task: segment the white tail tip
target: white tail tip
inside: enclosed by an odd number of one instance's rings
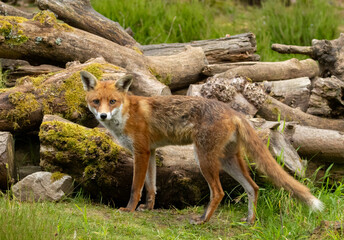
[[[314,197],[315,198],[311,199],[311,204],[310,204],[313,211],[323,211],[325,207],[323,203],[318,199]]]

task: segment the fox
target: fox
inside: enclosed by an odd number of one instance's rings
[[[248,213],[245,221],[252,224],[255,220],[259,187],[253,180],[250,175],[247,164],[243,157],[243,150],[256,163],[258,170],[269,177],[273,184],[283,188],[315,210],[322,211],[324,206],[320,200],[311,194],[310,190],[287,173],[275,160],[270,153],[267,147],[258,136],[245,117],[220,101],[197,97],[176,95],[147,97],[134,95],[128,92],[134,78],[131,72],[119,78],[99,82],[96,77],[87,71],[80,71],[81,79],[86,95],[85,99],[88,107],[95,117],[119,142],[124,147],[131,151],[134,156],[133,176],[130,197],[127,206],[119,208],[119,211],[130,212],[137,210],[150,210],[154,209],[156,190],[156,163],[155,152],[157,148],[169,145],[180,145],[193,144],[195,159],[210,189],[210,200],[202,215],[190,220],[194,224],[201,224],[207,222],[214,213],[224,196],[224,192],[220,183],[219,172],[223,170],[235,179],[244,189],[248,197]],[[136,208],[141,198],[142,190],[145,185],[146,193],[145,203],[141,204]]]

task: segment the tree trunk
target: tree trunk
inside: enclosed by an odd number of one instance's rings
[[[316,61],[309,59],[303,60],[291,59],[286,61],[280,62],[258,62],[254,64],[247,64],[240,66],[234,65],[230,67],[227,71],[222,73],[216,74],[217,77],[222,78],[232,78],[236,76],[242,76],[250,78],[253,82],[270,81],[281,80],[297,78],[302,77],[307,77],[311,78],[315,77],[319,75],[319,67]]]
[[[72,26],[86,31],[102,37],[123,46],[135,47],[139,48],[140,46],[120,25],[120,24],[109,19],[100,14],[93,9],[91,5],[90,0],[66,0],[62,1],[50,0],[37,0],[37,4],[41,10],[49,10],[55,13],[58,17],[60,19]]]
[[[46,170],[53,172],[58,171],[71,175],[76,181],[82,187],[95,198],[114,203],[117,206],[124,206],[129,199],[133,168],[133,160],[131,155],[113,142],[111,137],[105,133],[106,129],[88,129],[79,125],[69,122],[56,116],[46,115],[40,129],[40,135],[41,147],[40,151],[41,161],[40,165]],[[201,173],[194,159],[193,147],[190,145],[185,146],[171,146],[158,149],[156,154],[157,164],[157,189],[156,206],[161,207],[169,207],[172,205],[179,208],[196,204],[207,201],[204,197],[209,194],[208,186]],[[224,190],[230,192],[232,188],[239,184],[226,174],[222,173],[221,180]],[[271,145],[279,145],[286,148],[289,146],[283,145],[278,141],[274,144],[274,137],[270,142]],[[295,165],[301,166],[298,157]],[[266,140],[269,137],[264,136]]]
[[[86,70],[92,73],[100,79],[117,79],[128,72],[124,69],[119,67],[105,62],[103,58],[97,58],[83,64],[77,63],[71,63],[65,70],[49,75],[42,75],[38,77],[26,77],[19,80],[16,87],[3,90],[0,94],[0,131],[16,131],[14,132],[33,130],[37,130],[42,120],[44,114],[50,113],[59,114],[68,119],[92,126],[94,118],[89,112],[86,106],[85,99],[85,93],[83,89],[79,72],[81,70]],[[132,86],[131,91],[136,92],[138,91],[134,88],[141,83],[137,83]],[[154,90],[154,86],[149,86]]]
[[[202,70],[206,64],[206,59],[204,53],[201,48],[189,48],[184,52],[171,56],[147,57],[134,50],[121,46],[105,39],[83,31],[69,27],[68,25],[57,23],[55,17],[44,12],[39,14],[35,17],[36,21],[21,19],[22,23],[2,16],[3,20],[8,22],[18,32],[5,33],[0,40],[0,57],[11,58],[47,63],[64,63],[77,60],[81,62],[84,62],[93,57],[103,56],[108,62],[124,68],[136,74],[137,81],[133,84],[144,84],[144,88],[135,87],[139,95],[165,95],[170,94],[170,89],[163,84],[156,81],[156,77],[163,83],[172,84],[180,79],[187,80],[185,85],[198,80]],[[189,68],[186,72],[185,65]],[[19,38],[22,42],[17,43]],[[176,67],[172,70],[171,66]],[[16,40],[16,44],[12,43]],[[182,85],[178,82],[178,86]]]
[[[176,54],[180,52],[184,51],[185,46],[190,45],[194,47],[201,47],[204,51],[207,58],[208,62],[213,63],[233,62],[244,61],[259,61],[260,58],[259,55],[255,54],[256,50],[256,39],[254,33],[246,33],[218,39],[206,40],[195,41],[188,43],[177,43],[145,45],[140,47],[146,56],[166,56]]]

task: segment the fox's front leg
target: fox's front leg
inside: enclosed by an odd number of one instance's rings
[[[141,204],[138,208],[138,210],[152,210],[154,207],[155,202],[156,186],[156,164],[155,153],[155,149],[150,151],[150,155],[147,173],[146,174],[145,182],[146,194],[146,200],[145,204]]]
[[[122,211],[131,212],[135,211],[137,205],[141,197],[142,190],[144,183],[148,166],[150,156],[150,152],[147,147],[147,149],[136,149],[134,152],[134,163],[133,180],[131,190],[130,200],[129,201],[126,208],[121,208],[118,210]]]

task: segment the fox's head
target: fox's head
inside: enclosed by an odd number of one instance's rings
[[[86,92],[86,101],[90,110],[95,116],[97,120],[101,121],[105,121],[110,120],[117,116],[121,113],[127,92],[131,84],[133,79],[132,75],[126,75],[122,77],[116,81],[112,80],[104,81],[98,81],[95,76],[90,73],[86,71],[81,71],[80,73],[83,85]]]

